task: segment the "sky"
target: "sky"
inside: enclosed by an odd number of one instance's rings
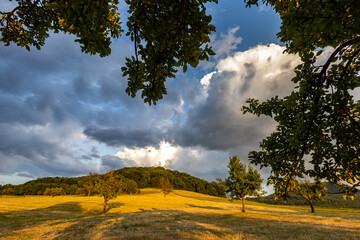
[[[86,175],[90,172],[103,173],[111,169],[134,166],[161,166],[189,174],[210,181],[227,176],[229,157],[237,154],[244,163],[248,163],[248,152],[258,149],[259,142],[276,128],[275,122],[269,118],[243,114],[241,109],[248,98],[256,98],[263,101],[275,95],[285,96],[293,90],[291,79],[294,75],[293,68],[300,63],[298,56],[283,54],[284,48],[275,35],[280,29],[280,18],[271,8],[264,6],[245,8],[243,1],[222,0],[217,4],[207,4],[207,12],[213,16],[213,23],[217,29],[211,36],[211,44],[217,54],[207,62],[201,62],[197,68],[190,68],[185,74],[180,70],[174,79],[167,80],[166,85],[168,93],[156,106],[145,104],[139,96],[132,98],[125,93],[127,82],[121,71],[125,58],[133,54],[133,44],[124,36],[112,42],[112,55],[103,58],[82,53],[73,36],[62,34],[51,34],[41,51],[33,49],[29,52],[15,45],[0,47],[0,184],[18,184],[41,177],[54,176],[70,177]],[[9,10],[11,3],[1,0],[0,9]],[[122,4],[119,8],[126,23],[126,6]],[[264,179],[269,175],[269,169],[259,169]]]

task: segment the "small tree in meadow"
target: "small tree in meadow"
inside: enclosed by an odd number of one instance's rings
[[[96,191],[98,182],[98,174],[96,173],[92,173],[90,172],[88,176],[83,182],[83,184],[82,184],[85,189],[87,193],[87,196],[90,196],[92,192]]]
[[[161,177],[159,180],[160,188],[161,186],[161,191],[164,195],[165,198],[166,196],[166,195],[173,191],[173,187],[168,178],[167,177],[165,178],[166,177]]]
[[[131,179],[127,181],[126,180],[125,187],[125,192],[131,195],[137,193],[141,192],[140,191],[138,187],[138,186],[137,182],[132,179]]]
[[[262,181],[261,176],[259,172],[249,165],[242,164],[237,156],[229,157],[230,161],[228,165],[229,171],[229,177],[225,179],[223,183],[226,192],[230,197],[232,199],[242,199],[242,212],[245,212],[245,197],[250,195],[251,196],[259,196],[262,189],[261,185]]]
[[[117,174],[112,170],[100,177],[98,177],[97,186],[97,190],[102,197],[104,198],[103,213],[105,213],[109,210],[107,204],[108,206],[108,201],[117,197],[118,193],[122,192],[124,188],[124,181],[121,179],[119,174]]]
[[[327,188],[325,187],[325,183],[317,179],[313,182],[311,182],[305,178],[304,180],[300,180],[300,181],[295,180],[289,181],[289,191],[304,198],[309,203],[311,210],[312,214],[313,213],[315,212],[314,205],[314,200],[324,201],[326,196]],[[277,198],[281,197],[285,199],[287,199],[288,195],[280,195],[278,191],[275,198]]]

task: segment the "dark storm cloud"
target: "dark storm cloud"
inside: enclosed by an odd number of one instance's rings
[[[16,172],[26,172],[31,175],[39,177],[42,176],[75,176],[81,174],[83,174],[95,169],[95,166],[90,164],[83,164],[77,157],[71,149],[61,144],[67,137],[65,127],[57,130],[61,133],[57,135],[56,131],[43,129],[42,127],[34,127],[30,128],[18,125],[12,126],[8,124],[0,124],[0,174],[6,175],[10,175]]]
[[[34,176],[25,172],[23,173],[18,173],[17,175],[21,177],[32,178],[34,178]]]
[[[182,149],[176,152],[172,159],[166,161],[165,167],[176,170],[182,172],[182,171],[209,181],[215,181],[216,178],[224,178],[226,175],[226,167],[228,163],[228,159],[229,153],[222,151],[208,151],[202,148],[191,148],[189,149]]]
[[[118,169],[126,167],[133,167],[138,165],[134,162],[134,161],[126,159],[122,159],[116,156],[110,155],[106,155],[102,157],[101,158],[101,164],[105,171],[112,169]]]
[[[16,155],[31,159],[40,159],[44,158],[49,159],[54,158],[59,151],[63,151],[65,149],[60,148],[56,143],[52,143],[45,138],[35,132],[27,132],[24,128],[20,128],[6,124],[1,124],[0,127],[1,128],[0,135],[0,152],[1,152],[7,155]]]
[[[125,145],[134,146],[148,144],[157,145],[160,138],[152,127],[175,114],[171,109],[180,104],[180,94],[175,90],[170,90],[172,96],[166,97],[169,103],[160,103],[155,107],[150,108],[144,104],[140,96],[133,99],[125,93],[126,81],[122,76],[121,67],[131,48],[121,39],[113,44],[113,56],[102,58],[81,53],[79,45],[73,42],[74,38],[67,35],[57,34],[49,38],[41,51],[33,50],[29,52],[22,48],[16,46],[0,47],[0,160],[1,174],[8,174],[29,169],[28,173],[38,177],[43,172],[52,175],[61,174],[66,176],[86,173],[90,171],[97,171],[95,165],[89,160],[100,159],[100,151],[92,149],[90,153],[85,150],[75,150],[73,146],[66,143],[86,129],[89,133],[89,126],[96,125],[100,129],[115,128],[119,125],[127,126],[131,124],[134,131],[124,132],[132,137],[121,135],[118,140],[102,131],[97,134],[95,130],[90,131],[94,139],[112,144],[120,143],[125,139]],[[80,147],[85,147],[92,142],[86,142]]]
[[[91,154],[90,157],[93,158],[100,158],[100,155],[96,154]]]
[[[135,147],[158,146],[163,139],[162,135],[160,131],[156,129],[152,130],[153,129],[147,129],[143,130],[137,129],[112,128],[107,128],[89,127],[84,130],[84,134],[89,137],[95,140],[106,144],[109,146],[125,146],[131,148]]]
[[[70,88],[69,83],[74,79],[73,72],[76,70],[78,63],[71,62],[78,57],[76,52],[67,43],[59,47],[61,41],[71,40],[60,34],[57,38],[50,38],[47,47],[40,51],[34,50],[28,52],[24,49],[13,46],[0,48],[0,72],[1,76],[0,83],[0,97],[3,101],[5,97],[7,106],[4,106],[5,111],[1,117],[1,121],[16,122],[23,124],[38,124],[43,125],[50,122],[63,122],[74,114],[80,111],[73,111],[77,104],[77,95],[74,89]]]
[[[73,42],[74,37],[62,34],[55,34],[46,40],[46,45],[39,51],[33,49],[29,52],[23,48],[12,45],[8,47],[0,46],[0,137],[2,141],[0,145],[0,152],[3,162],[16,158],[15,162],[22,161],[28,161],[53,171],[57,169],[51,159],[69,159],[74,158],[86,160],[100,159],[100,152],[75,151],[64,144],[76,135],[85,132],[90,134],[89,138],[114,146],[122,143],[126,146],[158,145],[161,138],[154,128],[159,124],[167,124],[168,119],[178,112],[181,101],[180,91],[175,88],[169,88],[169,95],[155,107],[144,104],[140,96],[133,99],[125,93],[127,81],[122,75],[121,68],[124,64],[125,57],[131,54],[131,47],[122,39],[118,39],[112,44],[112,56],[102,58],[82,53],[78,44]],[[115,135],[109,134],[105,129],[114,129],[119,138]],[[7,169],[16,168],[17,164],[7,164]],[[116,130],[119,125],[124,126],[124,130]],[[53,142],[54,135],[59,140]],[[42,163],[48,159],[49,165]],[[95,129],[89,126],[99,126]],[[65,156],[61,152],[66,152]]]
[[[88,155],[83,155],[82,154],[81,159],[88,160],[92,160],[92,157]]]
[[[26,104],[27,98],[23,99],[19,96],[15,96],[8,94],[0,94],[0,123],[10,123],[14,124],[16,123],[25,125],[42,124],[46,123],[46,116],[44,116],[38,112],[34,111],[35,110],[32,104]]]
[[[83,155],[82,154],[81,159],[87,160],[91,160],[100,158],[99,151],[96,147],[92,147],[91,152],[89,154]]]

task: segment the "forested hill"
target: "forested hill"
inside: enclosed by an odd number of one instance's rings
[[[168,178],[174,189],[186,190],[216,196],[224,196],[224,190],[215,182],[210,183],[202,179],[190,175],[186,173],[165,169],[162,167],[129,167],[116,170],[114,171],[123,177],[124,181],[134,180],[137,184],[139,188],[155,188],[159,187],[159,181],[161,177]],[[81,177],[72,178],[58,177],[46,177],[30,181],[20,185],[13,185],[9,184],[2,186],[0,184],[0,194],[7,195],[43,195],[47,188],[59,188],[63,189],[62,194],[78,195],[82,194],[86,194],[86,186],[89,181],[89,176],[83,176]]]

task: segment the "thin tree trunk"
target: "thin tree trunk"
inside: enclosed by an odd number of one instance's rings
[[[311,212],[314,213],[315,212],[314,207],[314,206],[311,200],[308,200],[309,203],[311,208]]]
[[[301,196],[307,200],[311,208],[311,212],[314,213],[315,212],[313,203],[311,198],[299,193],[297,194]]]
[[[313,203],[311,198],[310,198],[303,196],[308,202],[311,208],[311,213],[314,213],[315,212]]]
[[[242,212],[245,212],[245,195],[242,195]]]
[[[104,204],[103,209],[103,213],[106,213],[107,211],[107,205],[108,199],[104,197]]]

